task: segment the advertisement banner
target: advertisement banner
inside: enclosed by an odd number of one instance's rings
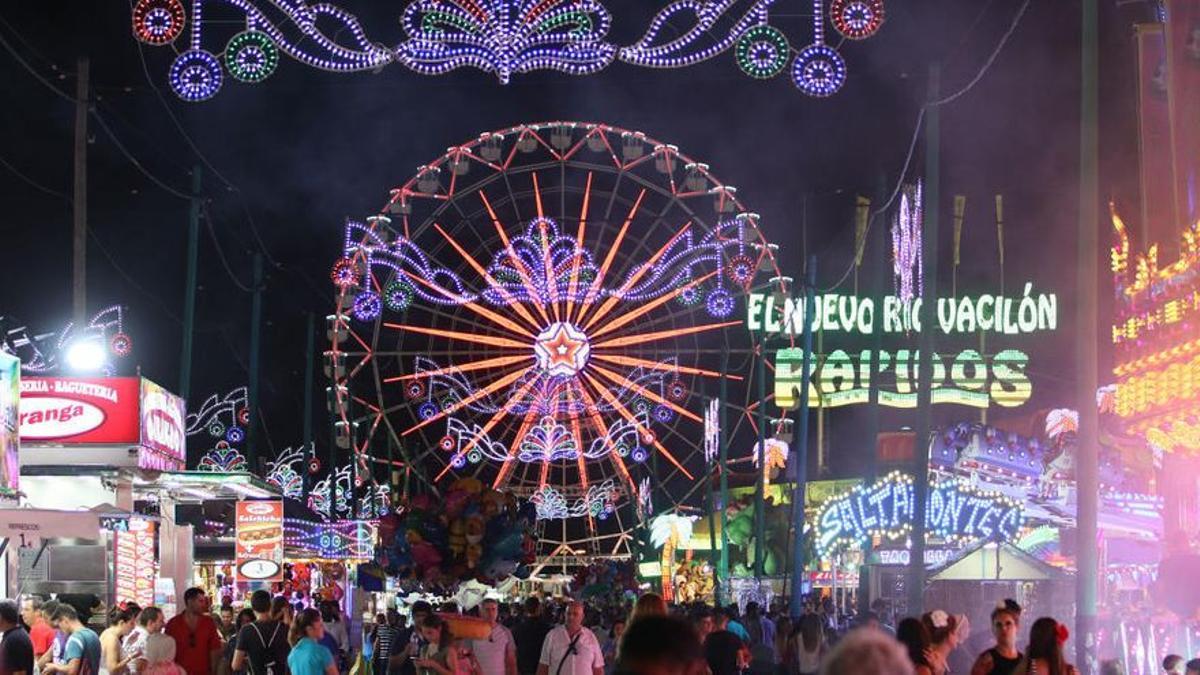
[[[22,441],[31,442],[112,445],[137,445],[140,439],[139,410],[140,385],[137,377],[94,378],[27,377],[20,380],[19,434]]]
[[[15,496],[19,486],[19,444],[20,359],[0,350],[0,497]]]
[[[236,506],[236,576],[245,580],[274,582],[283,581],[283,502],[279,500],[239,501]]]
[[[139,468],[163,470],[180,470],[184,468],[186,458],[185,401],[148,379],[142,378],[140,393],[140,433],[141,445],[138,462]]]
[[[114,531],[115,545],[114,557],[116,598],[117,602],[135,602],[143,607],[153,605],[155,600],[154,594],[157,575],[157,561],[155,553],[156,522],[141,518],[129,518],[126,530]]]

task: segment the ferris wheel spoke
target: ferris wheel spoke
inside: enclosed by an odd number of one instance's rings
[[[529,355],[516,355],[514,356],[504,356],[489,358],[431,370],[384,378],[382,382],[386,383],[438,376],[456,372],[466,372],[484,369],[488,369],[516,364],[530,359]]]
[[[635,367],[709,377],[720,378],[723,374],[716,371],[702,369],[650,360],[618,355],[593,354],[590,358],[610,363],[631,367]],[[725,376],[732,380],[740,381],[745,379],[741,376],[729,374]]]
[[[636,428],[644,437],[652,437],[652,443],[664,457],[682,471],[687,477],[692,478],[690,473],[661,443],[654,434],[641,423],[625,406],[622,402],[618,399],[601,383],[597,381],[587,373],[583,373],[584,380],[597,390],[601,396],[607,400],[611,406]]]
[[[585,234],[590,202],[593,178],[593,172],[589,171],[587,177],[577,229],[576,246],[577,253],[573,258],[565,313],[568,319],[572,316],[578,282],[579,266],[584,245]]]
[[[538,328],[539,324],[523,305],[513,298],[506,288],[499,284],[489,272],[483,267],[445,230],[436,222],[432,225],[480,276],[493,288],[499,292],[509,305],[520,317],[525,319],[531,327]]]
[[[596,298],[609,269],[613,262],[633,219],[639,210],[647,191],[644,187],[640,192],[638,198],[631,207],[608,252],[596,276],[592,281],[580,305],[578,315],[574,318],[577,320],[583,316]]]
[[[493,489],[501,489],[507,484],[513,470],[513,463],[519,450],[520,445],[523,441],[536,416],[536,409],[531,405],[529,409],[525,414],[521,424],[510,446],[508,455],[502,464],[493,485]]]
[[[495,347],[528,350],[529,344],[502,337],[423,327],[414,325],[391,323],[383,323],[384,327],[403,331],[423,334],[491,346]]]
[[[526,381],[510,399],[508,403],[497,410],[479,431],[475,433],[467,445],[456,452],[453,459],[435,478],[435,482],[439,481],[452,467],[454,462],[461,458],[466,456],[491,429],[509,414],[510,405],[513,401],[520,400],[527,394],[529,390],[538,380],[536,378]]]
[[[627,377],[622,376],[598,365],[592,363],[592,368],[617,386],[630,389],[655,402],[668,407],[682,416],[702,424],[704,420],[688,410],[642,386]]]
[[[527,372],[528,368],[521,368],[497,380],[467,397],[458,401],[402,432],[401,436],[406,436],[440,419],[458,412],[472,403],[514,382]],[[527,391],[529,384],[537,380],[532,378],[526,384],[520,395]]]
[[[512,262],[533,304],[544,321],[549,322],[549,317],[540,296],[534,287],[529,273],[520,257],[516,254],[506,233],[503,226],[483,191],[478,193],[485,205],[495,228],[503,244],[508,257]]]
[[[627,312],[607,323],[597,330],[588,334],[593,339],[617,329],[627,324],[641,316],[674,299],[683,291],[694,287],[715,276],[717,272],[713,271],[690,282],[673,293],[666,293],[652,301],[642,304],[631,311]]]
[[[608,448],[608,455],[618,473],[628,484],[635,495],[637,487],[623,460],[616,450],[609,435],[608,426],[598,412],[595,400],[588,392],[582,382],[576,381],[573,385],[583,401],[590,420],[595,429],[604,440]]]
[[[686,224],[648,259],[639,266],[621,286],[616,292],[611,294],[589,319],[584,324],[584,331],[589,329],[612,309],[649,269],[653,267],[676,241],[685,234],[691,226],[690,222]]]
[[[712,324],[705,324],[697,326],[646,333],[636,334],[611,339],[592,345],[592,349],[607,349],[647,343],[692,334],[721,329],[740,324],[740,321],[729,321]]]
[[[448,299],[490,320],[499,326],[508,330],[518,335],[533,338],[534,334],[513,321],[494,312],[473,301],[464,301],[463,297],[428,281],[419,275],[414,274],[405,270],[401,270],[407,277],[423,285],[440,293]]]

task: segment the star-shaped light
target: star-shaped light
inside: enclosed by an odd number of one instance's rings
[[[572,377],[584,368],[589,357],[591,347],[584,333],[572,324],[564,322],[556,322],[547,327],[537,336],[534,346],[535,357],[538,367],[552,376]]]

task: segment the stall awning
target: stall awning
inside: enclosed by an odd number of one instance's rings
[[[1031,556],[1013,545],[1005,543],[986,542],[964,551],[950,560],[945,565],[931,573],[928,581],[1036,581],[1062,578],[1063,572]]]
[[[132,485],[135,492],[147,492],[158,491],[169,492],[176,501],[184,503],[226,499],[256,499],[283,498],[276,487],[249,473],[242,472],[168,471],[132,471]]]

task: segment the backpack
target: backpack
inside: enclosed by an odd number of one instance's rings
[[[265,639],[256,622],[253,622],[249,624],[253,629],[263,647],[264,657],[266,659],[265,670],[262,674],[255,672],[253,660],[250,660],[249,666],[249,670],[252,675],[283,675],[284,669],[277,664],[276,659],[276,653],[271,647],[278,635],[279,629],[281,624],[277,622],[269,640]]]

